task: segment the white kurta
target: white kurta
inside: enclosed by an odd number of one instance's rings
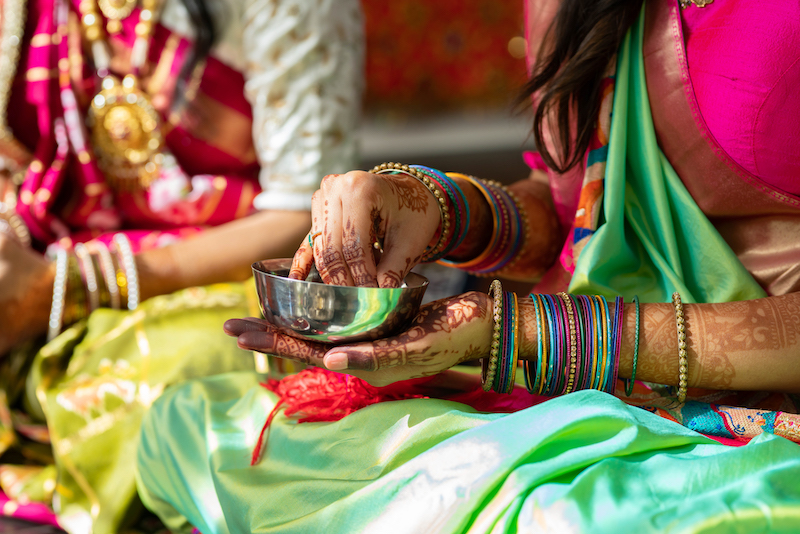
[[[243,73],[246,81],[245,95],[253,110],[253,141],[261,168],[259,179],[263,192],[254,199],[256,209],[310,210],[312,195],[324,175],[352,170],[357,163],[357,136],[363,88],[363,21],[359,0],[208,0],[220,36],[212,52],[213,56]],[[166,0],[160,22],[171,30],[191,37],[193,33],[188,14],[180,0]]]

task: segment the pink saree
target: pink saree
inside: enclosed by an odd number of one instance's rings
[[[800,82],[800,54],[796,39],[800,32],[800,11],[788,5],[772,11],[734,1],[711,4],[703,10],[692,5],[683,11],[675,0],[646,1],[643,55],[648,96],[658,144],[694,200],[748,272],[769,296],[800,291],[800,176],[794,171],[800,148],[795,126],[785,129],[779,127],[788,115],[795,125],[800,123],[800,99],[785,89]],[[615,393],[624,400],[729,444],[745,443],[762,432],[776,433],[800,443],[800,420],[797,399],[779,394],[690,390],[691,401],[680,405],[669,390],[638,383],[628,398],[620,382]],[[531,168],[548,173],[559,218],[566,231],[564,246],[558,261],[534,290],[548,293],[567,290],[581,252],[601,224],[611,101],[614,77],[609,76],[597,129],[583,165],[562,176],[546,168],[538,154],[525,154]],[[535,53],[559,2],[532,2],[527,13],[529,45]],[[769,62],[750,56],[737,63],[734,43],[741,39],[744,24],[750,33],[743,39],[764,44],[747,50],[768,50]],[[780,111],[773,101],[782,94]],[[738,80],[732,85],[726,76]]]

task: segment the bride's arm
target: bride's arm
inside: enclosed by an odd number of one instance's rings
[[[708,389],[800,392],[800,292],[746,301],[715,304],[683,304],[688,363],[688,386]],[[639,348],[636,378],[660,384],[677,385],[679,376],[678,340],[675,311],[671,303],[640,304]],[[636,329],[635,306],[626,302],[623,326],[623,337],[619,366],[619,377],[631,377]],[[524,341],[520,358],[535,359],[537,352],[537,330],[534,308],[530,298],[520,299]]]
[[[244,280],[251,275],[250,265],[256,261],[269,258],[291,257],[310,227],[310,213],[306,211],[285,211],[267,210],[205,231],[196,237],[138,254],[136,260],[140,278],[141,296],[143,300],[156,295],[169,293],[182,288],[219,282]]]

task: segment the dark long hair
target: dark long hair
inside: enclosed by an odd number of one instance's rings
[[[196,67],[207,58],[218,36],[214,21],[208,5],[209,0],[180,0],[189,13],[190,20],[195,30],[195,39],[191,50],[182,68],[176,89],[175,101],[180,103],[185,95],[186,85],[191,78]]]
[[[538,100],[534,115],[533,134],[536,145],[548,167],[562,173],[581,163],[589,144],[601,103],[600,98],[601,82],[610,62],[641,8],[642,0],[563,0],[540,48],[533,72],[517,100],[518,104],[527,103],[535,93]],[[555,145],[552,154],[544,141],[543,127],[546,120],[554,134]],[[573,133],[572,120],[577,124]]]

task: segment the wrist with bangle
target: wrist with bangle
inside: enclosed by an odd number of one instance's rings
[[[436,262],[461,269],[475,275],[486,275],[514,265],[527,241],[528,229],[527,218],[516,196],[506,187],[494,181],[486,181],[460,173],[445,173],[429,167],[388,162],[375,167],[369,172],[377,174],[404,174],[419,180],[435,197],[440,213],[440,226],[422,257],[422,262]],[[493,218],[493,230],[487,247],[472,259],[463,261],[447,259],[447,255],[458,248],[465,240],[468,234],[473,213],[466,196],[456,179],[464,180],[476,188],[485,200]]]
[[[54,259],[56,266],[47,336],[48,341],[56,338],[65,325],[69,325],[87,317],[93,311],[100,308],[124,309],[133,310],[137,308],[139,303],[139,288],[138,273],[130,242],[124,234],[115,234],[110,247],[99,241],[75,244],[71,250],[59,245],[51,245],[48,249],[47,255]]]
[[[529,295],[533,306],[533,320],[529,326],[535,328],[536,340],[534,346],[535,354],[519,355],[519,320],[516,316],[519,308],[513,295],[503,291],[501,282],[495,279],[490,286],[489,296],[493,303],[493,329],[491,351],[483,361],[482,384],[484,390],[511,394],[514,385],[513,370],[522,359],[522,371],[526,388],[530,393],[545,396],[557,396],[583,389],[597,389],[613,395],[617,389],[625,312],[623,296],[615,296],[613,312],[606,298],[600,295],[574,295],[561,292],[554,295],[533,293]],[[677,328],[678,362],[678,384],[676,396],[679,403],[686,403],[688,383],[687,331],[684,311],[680,296],[677,292],[672,296]],[[635,316],[631,378],[622,382],[621,388],[626,396],[631,397],[638,367],[640,328],[640,309],[638,296],[633,296]],[[517,353],[507,347],[516,347]]]

